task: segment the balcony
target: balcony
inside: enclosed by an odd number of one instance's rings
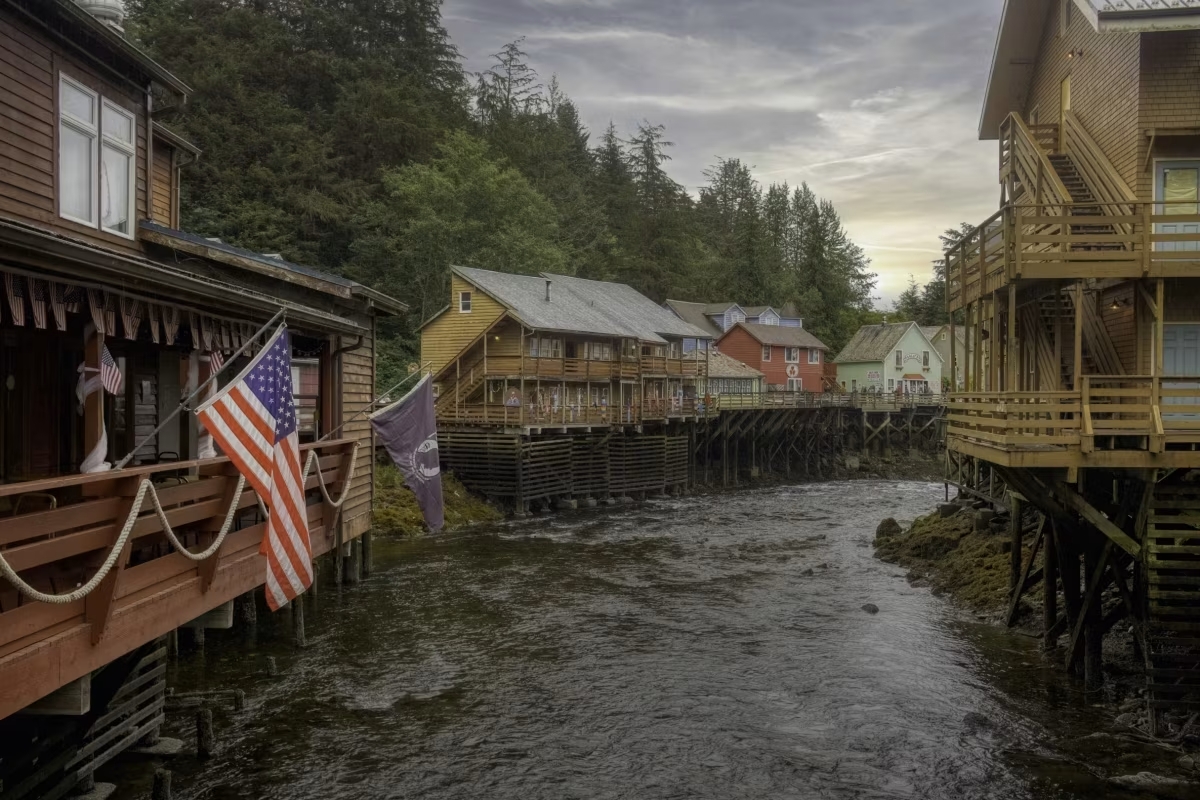
[[[0,486],[0,498],[11,500],[16,513],[0,520],[0,550],[20,577],[42,592],[61,595],[90,580],[108,553],[128,515],[139,484],[147,478],[155,488],[168,523],[191,552],[201,552],[212,542],[231,503],[236,502],[235,526],[217,552],[202,562],[191,561],[174,550],[148,497],[134,524],[125,556],[87,598],[59,605],[29,600],[7,586],[0,593],[0,719],[57,688],[263,583],[266,566],[258,551],[265,525],[259,516],[257,497],[248,487],[236,498],[237,471],[225,457],[70,476]],[[324,554],[333,546],[337,511],[320,502],[319,480],[323,480],[334,498],[341,495],[354,441],[335,441],[302,446],[302,459],[315,447],[321,455],[306,484],[310,532],[314,555]]]
[[[1035,392],[981,392],[953,394],[947,407],[947,448],[1005,466],[1034,468],[1093,467],[1126,468],[1187,467],[1200,463],[1200,454],[1194,449],[1200,442],[1200,377],[1092,376],[1082,376],[1080,391]]]
[[[1088,203],[1023,204],[1007,206],[964,237],[947,254],[947,298],[950,311],[961,309],[1018,280],[1075,280],[1089,278],[1155,278],[1194,277],[1200,273],[1200,214],[1195,204],[1143,203]]]

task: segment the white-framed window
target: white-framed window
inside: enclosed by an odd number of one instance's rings
[[[946,332],[942,332],[940,335],[940,339],[941,341],[945,341],[947,337],[947,336]]]
[[[59,75],[58,174],[59,213],[62,218],[127,238],[135,238],[136,115],[66,75]]]
[[[784,352],[785,356],[785,363],[800,363],[800,347],[786,347]]]
[[[564,342],[560,339],[531,337],[529,340],[529,356],[541,358],[561,358],[563,350],[562,346]]]
[[[765,343],[762,347],[761,356],[761,361],[768,362],[772,360],[772,349],[770,345],[765,345]]]
[[[132,113],[106,99],[102,99],[101,115],[100,190],[100,226],[105,231],[130,238],[134,236],[135,199],[136,129],[136,118]]]
[[[808,352],[808,364],[820,364],[820,351],[815,349],[810,349]]]
[[[922,351],[922,366],[927,369],[930,365],[930,351]]]
[[[678,359],[682,357],[681,344],[679,341],[671,341],[669,344],[669,357],[672,359]]]
[[[896,350],[894,354],[895,362],[894,362],[896,367],[900,369],[903,365],[903,350]]]
[[[98,192],[97,188],[100,99],[98,94],[64,75],[60,75],[59,92],[59,127],[58,172],[59,211],[60,217],[95,228],[98,220],[97,208]]]
[[[895,387],[895,379],[888,379],[888,391],[894,391]]]
[[[471,313],[472,309],[472,293],[469,291],[459,291],[459,309],[460,313]]]

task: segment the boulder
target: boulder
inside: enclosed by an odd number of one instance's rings
[[[901,527],[895,519],[890,517],[885,519],[878,525],[876,533],[876,538],[883,539],[899,535],[903,532]]]
[[[880,612],[878,606],[872,603],[867,603],[862,606],[861,609],[869,614],[876,614]]]
[[[991,521],[995,517],[995,512],[990,509],[982,508],[975,511],[974,524],[976,532],[984,532],[989,529]]]
[[[955,503],[946,503],[938,505],[938,513],[943,518],[948,518],[956,514],[961,510],[961,506]]]

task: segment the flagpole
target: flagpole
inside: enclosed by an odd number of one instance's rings
[[[160,423],[154,430],[145,436],[135,445],[133,449],[114,466],[115,470],[123,469],[134,456],[145,444],[151,440],[172,420],[189,407],[190,403],[198,396],[263,334],[279,321],[286,323],[286,309],[281,308],[277,313],[239,348],[224,364],[221,368],[214,372],[191,393],[181,400],[176,409],[164,419]]]
[[[365,407],[350,418],[344,421],[338,426],[334,428],[317,440],[318,442],[323,441],[331,436],[372,409],[381,398],[385,397],[398,389],[414,377],[422,377],[432,362],[426,362],[423,366],[416,371],[407,375],[395,385],[381,393],[367,403]]]

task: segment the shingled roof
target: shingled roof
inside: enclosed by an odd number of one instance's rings
[[[755,379],[764,377],[764,373],[728,355],[714,349],[710,353],[699,350],[692,351],[684,356],[685,360],[708,361],[707,377],[715,379]]]
[[[833,360],[837,363],[874,362],[886,360],[909,329],[918,326],[913,322],[896,323],[862,326],[838,355]]]
[[[518,320],[531,329],[636,339],[654,343],[666,343],[664,336],[705,339],[712,338],[710,334],[689,324],[625,284],[595,281],[547,273],[535,276],[510,274],[456,266],[452,270],[506,307]],[[547,282],[550,286],[547,300]]]
[[[828,350],[827,346],[805,328],[753,323],[739,323],[726,332],[726,336],[735,329],[741,328],[762,344],[767,345],[790,347],[798,347],[821,350]]]
[[[681,319],[699,329],[707,332],[711,337],[715,338],[721,336],[721,330],[708,318],[710,304],[673,300],[667,299],[665,305]]]

